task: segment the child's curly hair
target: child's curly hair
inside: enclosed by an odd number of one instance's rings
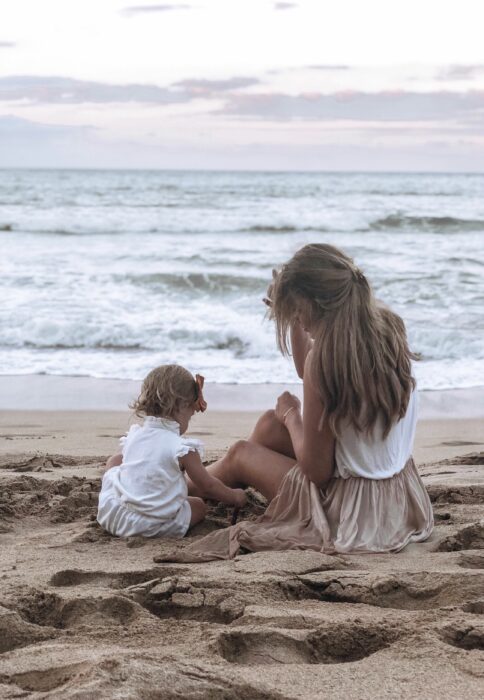
[[[152,370],[143,381],[141,392],[138,397],[130,406],[137,416],[142,417],[147,415],[168,418],[172,418],[182,408],[196,401],[198,397],[198,386],[192,374],[184,368],[178,365],[162,365]]]

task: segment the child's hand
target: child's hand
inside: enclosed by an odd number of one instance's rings
[[[245,491],[242,489],[233,489],[234,496],[233,501],[233,505],[237,508],[242,508],[247,502],[247,497]]]
[[[220,501],[229,505],[233,505],[237,508],[243,507],[247,501],[244,489],[233,489],[225,485],[217,478],[212,476],[202,464],[199,453],[195,451],[191,452],[179,459],[180,466],[184,468],[188,477],[193,483],[197,490],[197,495],[210,499]]]

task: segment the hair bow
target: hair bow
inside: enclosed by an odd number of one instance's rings
[[[207,403],[203,396],[204,376],[197,374],[195,376],[195,380],[197,387],[197,398],[195,402],[195,410],[198,412],[204,412],[207,408]]]

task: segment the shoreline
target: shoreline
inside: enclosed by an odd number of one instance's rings
[[[28,460],[33,456],[57,456],[105,458],[119,450],[119,437],[127,432],[134,419],[130,412],[93,410],[72,411],[0,410],[0,472],[3,465]],[[484,424],[481,418],[441,418],[437,419],[420,419],[417,426],[413,455],[418,465],[431,463],[475,452],[484,451]],[[213,410],[193,417],[186,436],[198,438],[204,443],[206,460],[218,459],[236,440],[248,438],[259,416],[261,411]]]
[[[140,381],[47,375],[20,375],[16,376],[0,376],[0,455],[7,460],[10,456],[35,455],[107,456],[117,451],[119,438],[136,419],[128,405],[138,394]],[[484,386],[473,389],[430,391],[419,392],[419,416],[414,453],[417,463],[424,464],[484,449]],[[278,395],[287,389],[302,399],[302,383],[296,384],[207,384],[204,391],[209,407],[207,413],[194,415],[188,433],[204,441],[207,459],[219,458],[236,440],[248,438],[261,412],[274,407]]]
[[[31,375],[0,375],[0,411],[108,411],[129,413],[128,404],[138,395],[141,382],[136,380],[94,378],[85,376]],[[261,412],[274,407],[278,395],[287,390],[302,398],[302,383],[246,384],[226,384],[206,383],[204,393],[211,411]],[[421,420],[484,418],[484,387],[478,386],[471,388],[432,390],[419,390],[419,416]]]

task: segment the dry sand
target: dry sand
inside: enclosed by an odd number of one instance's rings
[[[113,451],[130,418],[126,412],[61,411],[5,411],[0,412],[0,698],[203,698],[256,700],[266,698],[344,699],[389,698],[475,698],[484,693],[484,433],[481,419],[436,419],[420,422],[415,454],[435,508],[436,528],[430,540],[396,555],[327,556],[312,552],[261,553],[242,556],[233,561],[185,565],[157,564],[155,558],[172,546],[169,542],[111,538],[94,523],[103,458]],[[212,459],[235,439],[246,436],[254,420],[254,413],[219,410],[197,418],[190,433],[205,440]],[[229,522],[226,507],[212,507],[208,520],[192,533],[192,539]],[[256,517],[264,506],[254,493],[243,517]]]

